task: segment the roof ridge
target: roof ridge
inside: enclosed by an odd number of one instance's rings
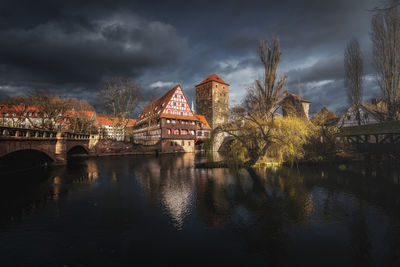
[[[229,84],[224,81],[218,74],[214,73],[212,74],[207,76],[203,81],[196,85],[197,86],[213,81],[221,83],[229,86]]]

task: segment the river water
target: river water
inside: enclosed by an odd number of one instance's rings
[[[0,194],[0,266],[167,266],[237,266],[400,266],[400,176],[395,170],[381,169],[375,170],[361,166],[337,166],[288,168],[284,167],[257,169],[253,171],[221,169],[194,169],[194,163],[199,160],[192,154],[177,155],[112,157],[77,159],[67,166],[21,175],[2,175]]]

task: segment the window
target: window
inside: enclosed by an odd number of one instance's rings
[[[183,139],[181,144],[182,144],[183,147],[185,145]]]
[[[349,114],[347,117],[347,120],[350,120],[351,118],[351,116]]]
[[[192,145],[191,144],[191,142],[188,142],[188,146]]]
[[[167,132],[169,134],[171,134],[171,129],[168,129]]]
[[[180,115],[183,115],[183,112],[180,112]]]
[[[167,123],[171,123],[171,120],[169,119],[166,120]]]
[[[170,142],[170,146],[173,146],[175,144],[172,142]]]

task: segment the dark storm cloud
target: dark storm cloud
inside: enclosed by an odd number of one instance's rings
[[[117,19],[112,18],[91,22],[91,27],[87,28],[76,25],[67,25],[60,23],[49,23],[26,30],[20,29],[1,30],[0,56],[2,64],[21,70],[21,75],[30,75],[31,79],[48,82],[58,83],[79,82],[95,82],[103,75],[127,75],[138,76],[145,68],[159,66],[175,60],[181,56],[186,50],[186,43],[184,39],[178,36],[172,26],[158,22],[144,22],[131,20]]]
[[[194,99],[194,86],[211,73],[217,73],[231,85],[231,103],[239,103],[245,91],[262,72],[257,53],[257,45],[260,38],[280,37],[283,55],[279,70],[289,74],[288,89],[296,93],[298,80],[302,82],[304,96],[314,101],[310,109],[319,109],[323,105],[337,109],[343,102],[343,52],[347,41],[354,37],[358,37],[368,59],[370,52],[369,30],[371,11],[379,2],[378,0],[290,1],[241,0],[237,1],[110,1],[106,0],[70,1],[53,0],[49,1],[26,1],[18,3],[7,1],[0,2],[0,95],[13,95],[27,88],[45,87],[77,96],[90,97],[103,77],[126,74],[141,83],[147,96],[159,97],[169,88],[180,82],[190,99]],[[373,73],[369,58],[366,62],[366,74]],[[375,87],[371,81],[366,86]],[[366,92],[371,93],[371,89],[367,87]]]

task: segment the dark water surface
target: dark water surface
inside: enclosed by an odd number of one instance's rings
[[[400,266],[400,189],[398,172],[391,170],[365,170],[361,167],[346,166],[257,169],[253,171],[220,169],[194,169],[194,154],[181,155],[112,157],[81,159],[64,167],[57,168],[44,172],[33,172],[23,177],[2,176],[0,194],[0,266],[198,266],[252,266],[256,265],[271,266],[282,265],[295,266]]]

